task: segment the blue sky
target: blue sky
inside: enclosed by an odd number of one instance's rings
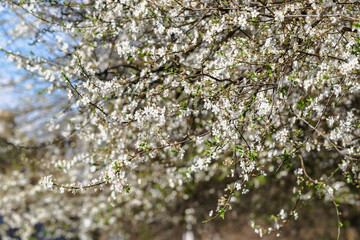
[[[26,75],[25,71],[16,67],[14,63],[7,61],[6,54],[0,51],[0,109],[14,108],[18,106],[23,106],[24,100],[31,97],[36,97],[38,92],[50,84],[40,84],[33,79],[27,79],[26,81],[22,81]],[[31,52],[36,56],[41,56],[45,57],[49,55],[47,48],[40,43],[33,46],[29,44],[34,42],[34,39],[28,38],[22,38],[14,40],[9,45],[10,38],[6,32],[10,29],[15,28],[19,17],[14,14],[16,13],[10,12],[4,8],[2,8],[0,3],[0,47],[6,50],[22,52],[21,55],[30,56]],[[31,21],[33,20],[31,16],[26,15],[27,20]],[[50,42],[53,39],[49,39]]]
[[[20,104],[21,100],[20,99],[25,95],[19,87],[18,88],[8,85],[12,82],[18,82],[23,74],[21,70],[17,69],[14,65],[6,60],[5,55],[6,54],[0,53],[0,109],[9,108],[13,108]]]
[[[23,70],[19,69],[11,62],[6,59],[6,54],[0,51],[0,109],[14,108],[19,105],[22,101],[21,100],[24,96],[24,92],[20,86],[11,86],[10,83],[15,83],[20,81],[25,72]],[[11,28],[12,20],[14,13],[10,13],[4,8],[0,4],[0,19],[1,23],[0,28],[0,47],[1,47],[7,50],[16,50],[14,49],[9,49],[8,42],[10,39],[4,32]],[[21,49],[21,46],[16,46],[16,48]]]

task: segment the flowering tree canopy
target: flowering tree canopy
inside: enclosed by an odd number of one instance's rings
[[[250,199],[255,208],[273,216],[268,226],[253,222],[252,226],[259,235],[277,233],[287,222],[298,218],[298,207],[301,203],[320,198],[334,207],[334,220],[338,225],[338,236],[342,225],[340,213],[341,204],[359,206],[360,114],[360,63],[360,6],[357,1],[335,0],[316,1],[256,0],[202,1],[180,0],[142,0],[2,1],[2,11],[11,15],[11,23],[3,23],[8,41],[0,49],[15,64],[28,72],[28,81],[44,98],[55,92],[50,106],[38,101],[40,107],[31,111],[34,115],[40,111],[46,112],[47,130],[39,123],[34,131],[31,127],[18,128],[11,137],[7,137],[5,146],[22,151],[15,165],[0,173],[0,214],[3,218],[0,235],[7,236],[12,228],[24,240],[35,234],[37,224],[42,224],[48,236],[94,238],[94,233],[117,237],[132,232],[124,224],[148,223],[185,224],[190,228],[201,222],[225,217],[250,194],[257,192],[272,203],[266,212],[255,204],[256,198]],[[193,217],[197,211],[205,213],[202,218]],[[19,47],[19,40],[25,47]]]

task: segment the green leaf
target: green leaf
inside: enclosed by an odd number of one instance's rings
[[[298,101],[297,106],[299,110],[303,110],[305,107],[305,102],[303,100],[299,100],[301,101]]]
[[[226,212],[224,209],[221,209],[220,212],[220,216],[223,220]]]
[[[114,164],[116,165],[112,168],[114,169],[116,169],[114,170],[118,169],[118,165],[116,161],[115,162]]]
[[[268,64],[264,65],[269,69],[267,70],[272,70],[271,66]]]

